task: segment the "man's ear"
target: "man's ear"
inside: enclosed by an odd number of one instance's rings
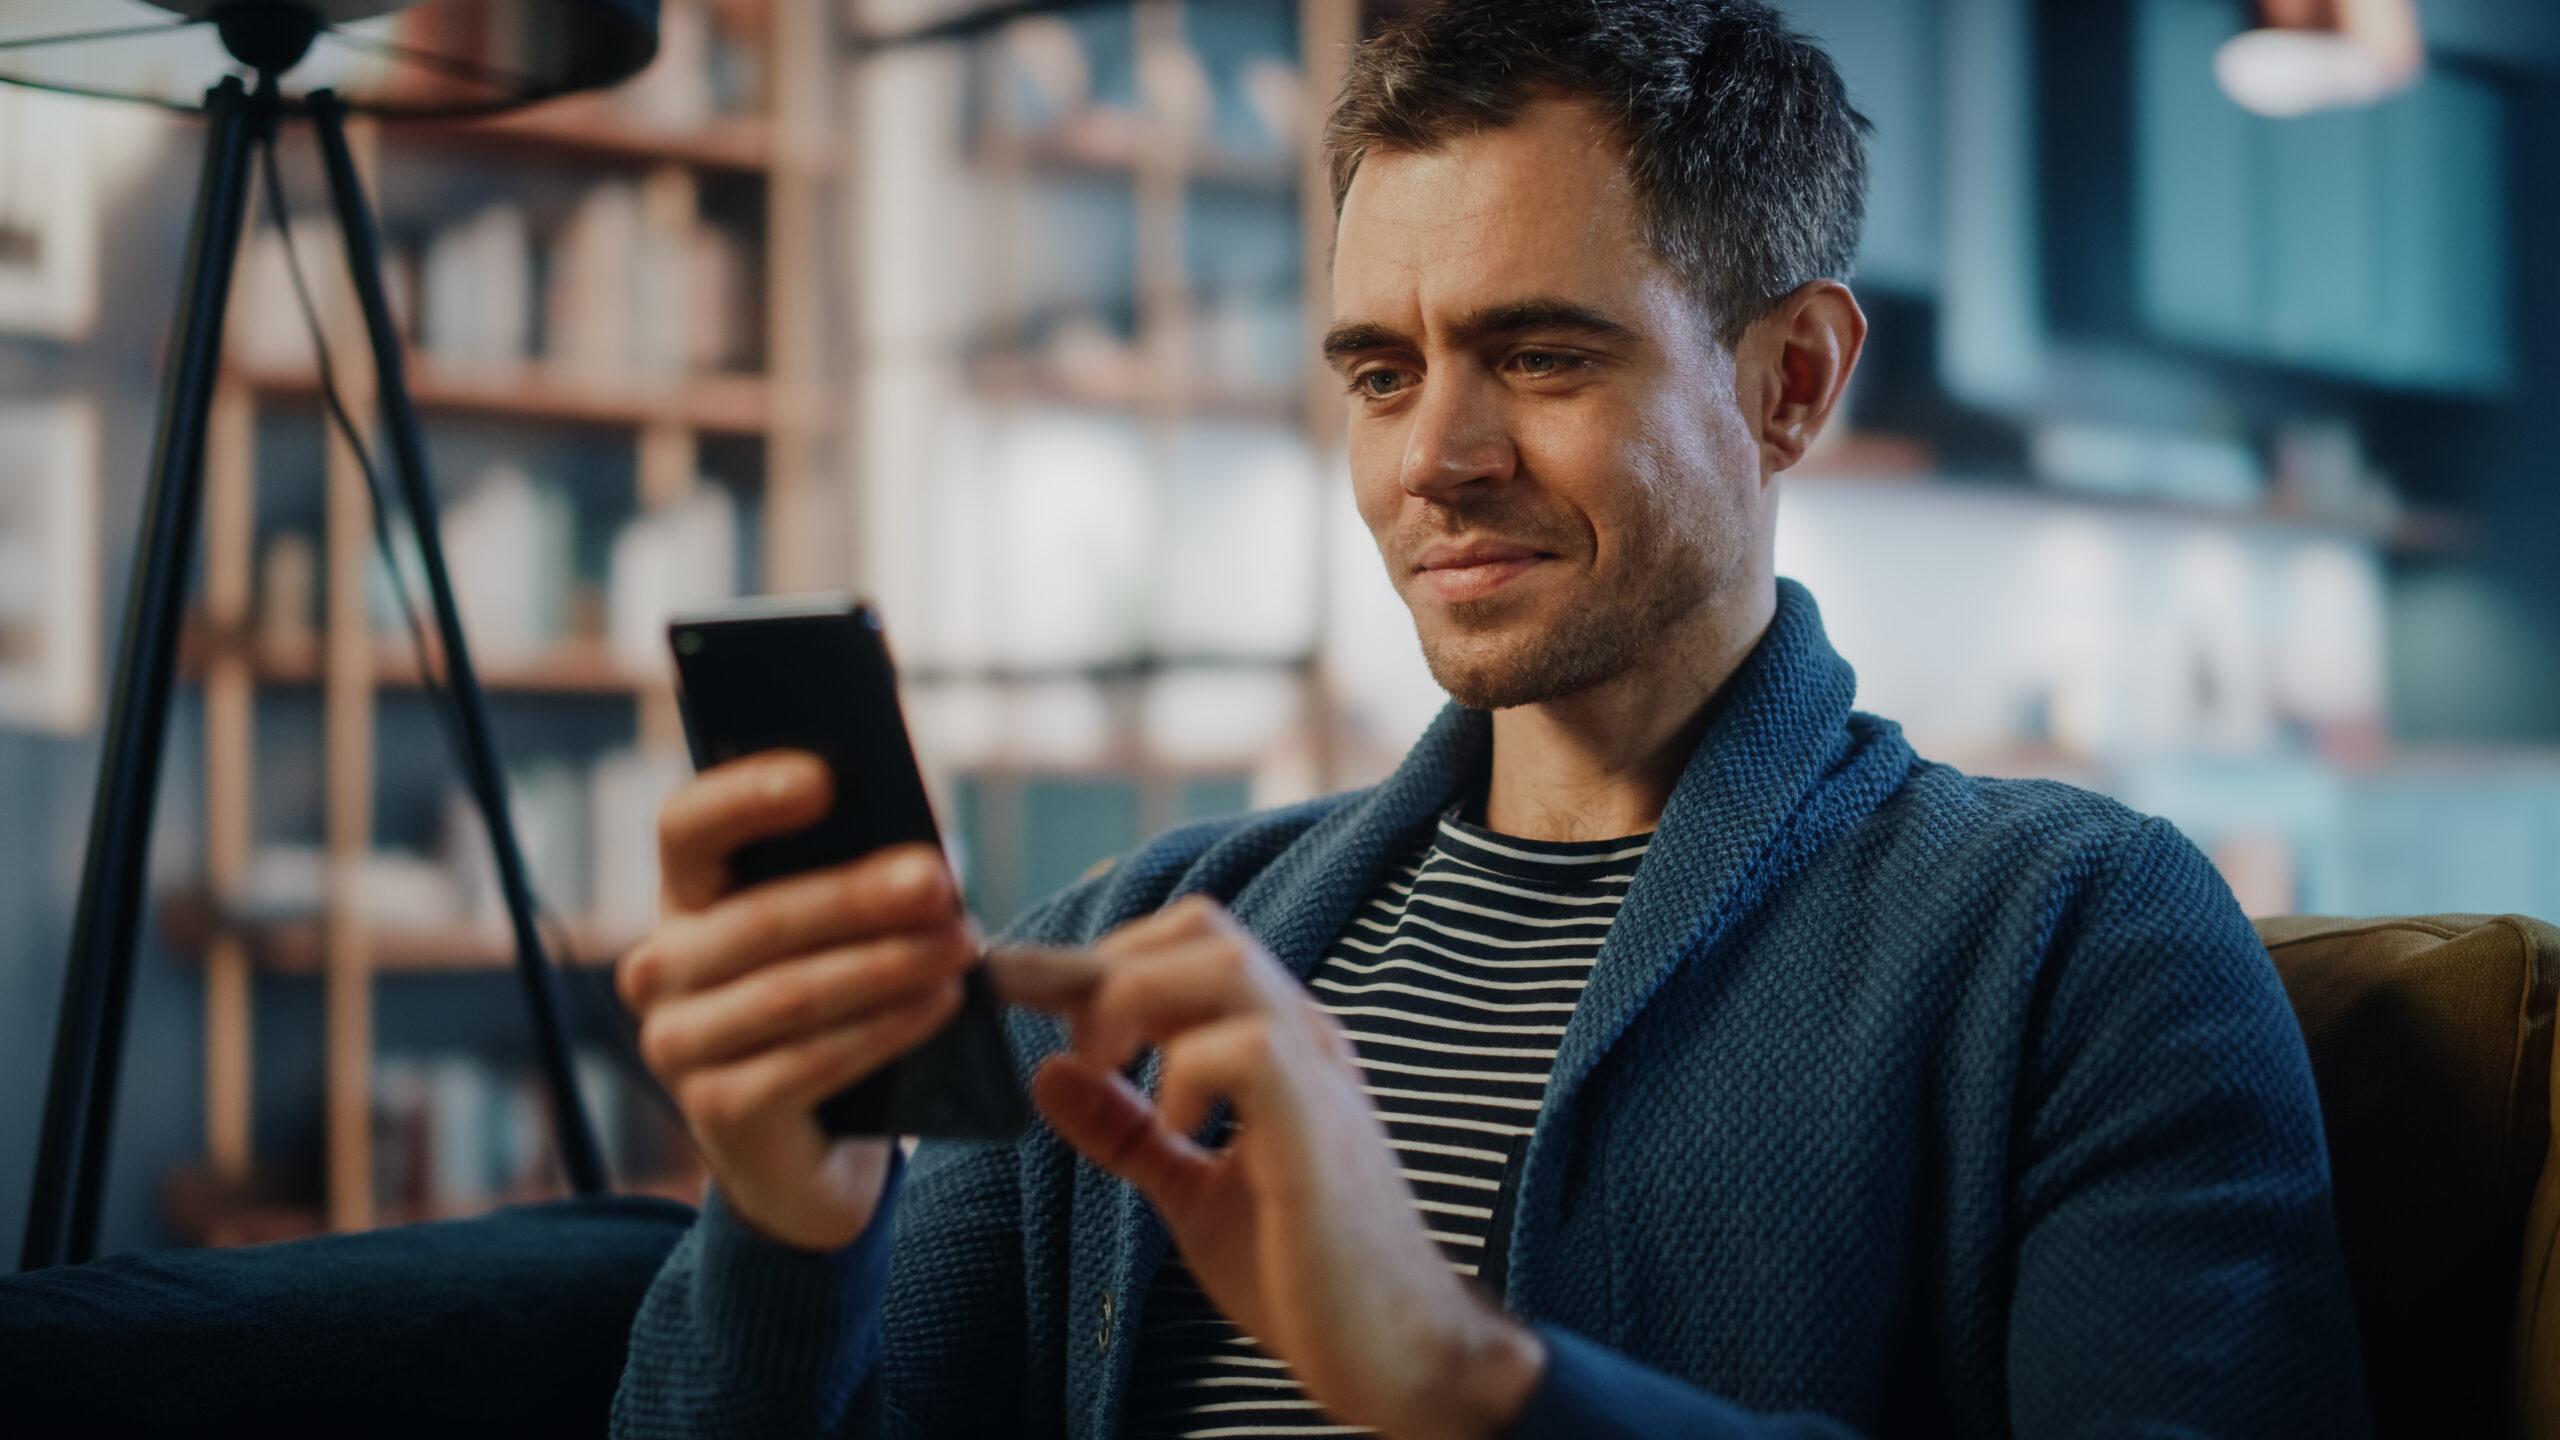
[[[1773,474],[1795,466],[1826,426],[1855,368],[1867,333],[1867,320],[1847,286],[1827,279],[1805,283],[1750,327],[1736,351],[1744,401],[1761,444],[1765,472]]]

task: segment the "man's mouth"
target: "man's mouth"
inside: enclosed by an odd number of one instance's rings
[[[1423,585],[1445,601],[1463,601],[1484,596],[1513,583],[1555,556],[1526,546],[1504,541],[1478,540],[1461,543],[1443,541],[1427,546],[1418,558],[1416,569]]]

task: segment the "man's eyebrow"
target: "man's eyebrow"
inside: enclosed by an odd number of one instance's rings
[[[1560,298],[1536,297],[1480,309],[1463,316],[1451,328],[1453,337],[1461,344],[1471,344],[1495,337],[1533,330],[1574,332],[1598,338],[1629,342],[1639,338],[1635,329],[1585,305]]]
[[[1348,358],[1380,351],[1413,347],[1410,338],[1388,326],[1364,321],[1334,325],[1325,335],[1320,349],[1328,365],[1337,365]]]
[[[1640,338],[1633,328],[1583,304],[1553,297],[1535,297],[1486,307],[1462,316],[1451,328],[1452,338],[1461,345],[1473,345],[1493,338],[1528,331],[1569,332],[1628,343]],[[1332,327],[1321,344],[1326,363],[1336,365],[1352,357],[1387,350],[1416,348],[1412,338],[1388,326],[1366,322],[1351,322]]]

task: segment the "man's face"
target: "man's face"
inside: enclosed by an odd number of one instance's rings
[[[1759,446],[1737,403],[1732,357],[1713,340],[1713,324],[1644,240],[1620,142],[1591,109],[1562,100],[1533,104],[1514,125],[1461,138],[1430,152],[1371,151],[1347,194],[1338,230],[1327,357],[1350,387],[1349,456],[1359,507],[1411,612],[1433,677],[1462,705],[1491,710],[1571,695],[1665,652],[1665,640],[1738,588],[1766,523]]]

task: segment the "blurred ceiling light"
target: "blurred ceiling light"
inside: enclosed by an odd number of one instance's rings
[[[2215,57],[2216,76],[2225,92],[2241,106],[2262,115],[2286,119],[2320,110],[2370,104],[2413,85],[2424,65],[2424,49],[2414,0],[2255,0],[2259,25],[2225,42]]]

